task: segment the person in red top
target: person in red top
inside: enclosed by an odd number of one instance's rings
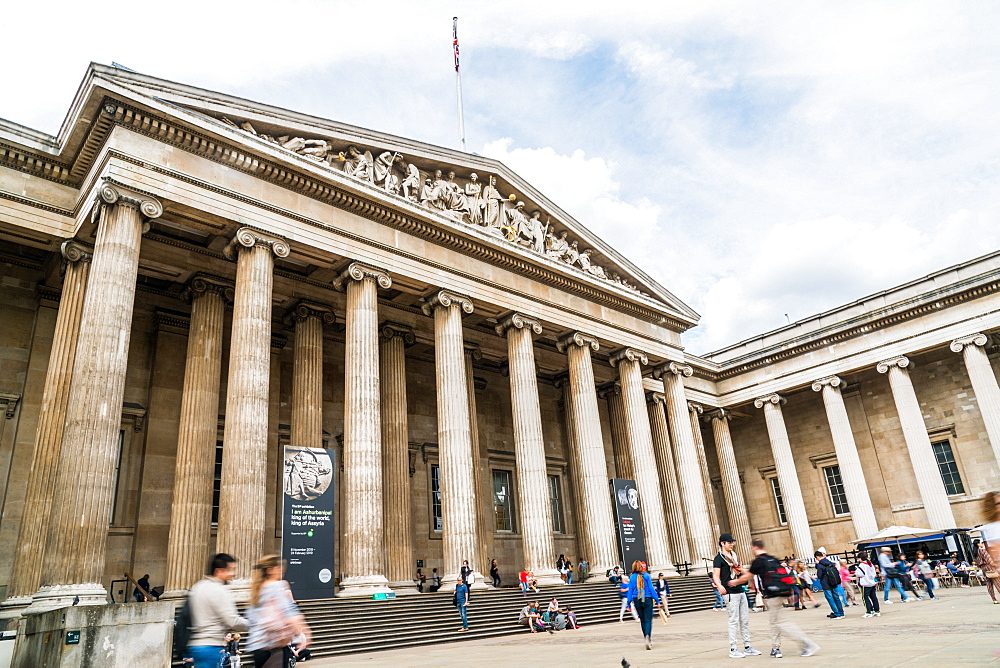
[[[528,575],[527,571],[519,571],[518,576],[519,582],[524,596],[527,596],[528,588]]]

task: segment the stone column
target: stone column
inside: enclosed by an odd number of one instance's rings
[[[620,383],[616,382],[601,387],[601,396],[607,401],[613,454],[614,458],[617,478],[623,479],[634,480],[635,476],[628,440],[627,422]]]
[[[713,536],[707,504],[707,497],[702,478],[694,437],[689,425],[688,411],[682,378],[693,376],[693,369],[688,365],[671,362],[656,368],[653,375],[662,378],[668,420],[673,442],[682,504],[690,537],[692,572],[699,574],[707,572],[706,559],[711,560],[718,551],[717,536]]]
[[[408,412],[406,380],[405,347],[416,342],[411,328],[394,322],[385,322],[380,327],[381,341],[379,357],[380,366],[383,464],[383,521],[385,537],[386,574],[392,589],[415,589],[413,578],[414,573],[412,515],[409,467]]]
[[[58,503],[53,503],[48,524],[41,585],[31,606],[31,612],[71,605],[78,595],[80,604],[105,604],[106,592],[103,586],[107,535],[110,520],[116,462],[141,236],[148,226],[144,218],[156,218],[163,212],[160,202],[106,181],[99,186],[96,212],[100,219],[80,321],[78,339],[54,490],[58,490]]]
[[[663,572],[671,577],[677,575],[669,549],[666,523],[649,419],[645,403],[641,366],[648,363],[648,358],[642,351],[626,347],[615,352],[610,358],[611,365],[617,367],[622,390],[622,401],[624,408],[630,453],[637,489],[639,495],[649,570],[654,573]]]
[[[385,538],[383,519],[383,487],[378,327],[377,288],[391,288],[391,277],[383,270],[352,261],[340,274],[335,283],[336,289],[345,289],[347,294],[346,317],[343,476],[343,577],[337,597],[362,597],[389,591],[384,562]]]
[[[919,404],[908,371],[914,365],[906,356],[899,356],[877,363],[877,372],[887,374],[918,488],[924,505],[930,529],[948,529],[956,526],[946,490],[938,468]]]
[[[233,586],[238,600],[247,600],[253,563],[263,553],[266,516],[269,398],[272,321],[272,296],[274,257],[287,257],[291,249],[285,240],[244,226],[238,230],[225,249],[226,257],[237,260],[237,267],[230,344],[217,540],[217,551],[230,554],[238,560]]]
[[[985,350],[989,338],[981,332],[972,335],[954,340],[950,346],[952,351],[962,353],[978,404],[997,463],[1000,464],[1000,387]]]
[[[520,526],[523,543],[525,569],[534,572],[541,584],[554,584],[562,582],[554,565],[556,560],[552,531],[552,523],[545,454],[532,334],[541,334],[542,328],[538,321],[518,313],[512,313],[503,318],[496,328],[497,334],[507,336],[510,374]]]
[[[234,289],[228,281],[204,275],[195,275],[185,292],[192,304],[182,394],[167,553],[167,571],[164,595],[166,599],[183,597],[185,591],[204,575],[209,555],[215,455],[216,450],[225,304],[234,300]]]
[[[722,485],[731,532],[744,554],[750,544],[752,539],[741,479],[735,456],[733,444],[729,428],[730,413],[722,408],[709,413],[720,469]]]
[[[295,324],[292,398],[290,435],[290,444],[294,446],[323,448],[323,325],[335,322],[334,314],[329,306],[302,300],[297,303],[286,316],[286,324]]]
[[[843,380],[836,376],[830,376],[816,381],[811,385],[814,391],[821,392],[833,440],[846,497],[857,537],[864,537],[876,533],[879,529],[865,479],[863,470],[841,391]]]
[[[598,339],[579,332],[574,332],[557,341],[557,348],[567,354],[569,369],[567,407],[572,423],[572,433],[576,446],[571,448],[574,458],[573,467],[577,474],[576,487],[578,491],[577,501],[581,523],[588,552],[584,555],[589,561],[591,574],[587,581],[602,580],[604,573],[618,562],[614,530],[614,520],[608,484],[608,476],[596,394],[591,352],[599,349]]]
[[[691,563],[687,530],[678,482],[678,479],[665,411],[665,396],[661,393],[647,393],[647,409],[650,422],[655,456],[661,484],[671,554],[675,564]]]
[[[6,599],[0,605],[0,618],[16,617],[31,603],[33,595],[39,588],[44,557],[46,532],[51,510],[61,449],[81,317],[93,248],[74,240],[66,240],[61,245],[64,273],[51,349],[36,432],[35,447],[24,500],[24,508],[14,553],[11,580]]]
[[[483,466],[483,453],[478,431],[476,392],[473,369],[473,361],[481,359],[482,355],[478,347],[473,345],[464,345],[470,428],[470,434],[474,479],[474,493],[473,502],[475,510],[478,560],[482,563],[469,563],[475,572],[489,573],[489,568],[492,549],[492,502],[488,508],[485,499],[492,498],[492,481],[488,480],[489,470]],[[492,589],[492,581],[487,583],[485,577],[481,579],[477,576],[477,580],[473,588],[478,589],[480,584],[486,584]],[[490,496],[484,497],[488,485],[490,490]]]
[[[755,399],[754,403],[755,407],[764,409],[765,421],[774,459],[788,525],[796,558],[803,559],[811,558],[814,553],[809,523],[805,508],[792,451],[781,409],[784,399],[776,393]]]
[[[443,560],[442,591],[452,591],[464,560],[468,560],[470,567],[479,568],[475,483],[476,456],[473,451],[467,374],[462,323],[462,315],[472,313],[475,307],[469,297],[441,289],[427,297],[422,307],[425,314],[434,318],[439,463],[441,494]]]
[[[698,457],[703,486],[706,496],[706,503],[713,535],[720,535],[718,515],[715,505],[714,495],[712,489],[704,443],[700,426],[700,420],[704,410],[701,404],[694,402],[688,402],[689,419]]]

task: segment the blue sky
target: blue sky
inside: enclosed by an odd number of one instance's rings
[[[708,352],[842,303],[997,249],[1000,241],[1000,141],[996,119],[1000,93],[1000,5],[988,2],[662,2],[628,6],[591,2],[504,3],[378,2],[196,3],[180,0],[167,10],[96,11],[85,3],[27,4],[5,9],[5,24],[22,27],[7,39],[7,52],[25,55],[19,67],[8,67],[0,100],[0,117],[54,133],[89,62],[117,61],[139,71],[445,146],[457,147],[455,87],[450,48],[452,15],[459,15],[468,150],[501,159],[701,313],[703,323],[684,338],[692,353]]]

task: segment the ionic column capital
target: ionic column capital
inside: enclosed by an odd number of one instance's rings
[[[904,370],[911,370],[914,366],[912,361],[904,355],[901,355],[878,362],[876,368],[879,374],[883,374],[888,373],[889,370],[894,367]]]
[[[960,353],[968,346],[985,347],[989,341],[989,337],[983,333],[977,333],[967,336],[958,338],[952,341],[949,348],[956,353]]]
[[[74,239],[70,239],[62,242],[60,248],[60,252],[64,263],[91,262],[93,255],[93,246],[86,244]]]
[[[213,293],[221,295],[226,303],[233,303],[235,292],[232,282],[225,279],[207,274],[200,273],[195,275],[190,279],[181,296],[184,301],[190,302],[203,295],[209,293]]]
[[[839,377],[834,375],[819,379],[813,382],[811,386],[813,391],[817,392],[821,392],[824,387],[839,388],[845,385],[844,381]]]
[[[590,346],[593,352],[597,352],[600,348],[597,338],[579,331],[574,331],[559,339],[556,344],[558,352],[565,352],[571,346],[576,346],[583,347]]]
[[[666,399],[664,394],[659,392],[650,392],[646,394],[646,398],[647,404],[658,405],[666,405]]]
[[[733,418],[733,412],[724,408],[719,408],[705,413],[705,420],[711,420],[728,421]]]
[[[389,341],[396,338],[401,338],[405,345],[413,345],[416,341],[412,328],[402,324],[389,321],[385,321],[379,327],[379,331],[380,337],[384,340]]]
[[[268,247],[276,257],[287,257],[290,252],[290,247],[286,239],[249,227],[241,227],[223,250],[224,256],[230,260],[236,260],[238,249],[245,248],[252,248],[259,245]]]
[[[300,300],[287,312],[284,318],[284,324],[289,325],[307,320],[311,318],[317,318],[324,324],[334,324],[335,318],[332,307],[322,304],[305,300]]]
[[[612,354],[609,359],[611,366],[616,367],[618,363],[624,360],[632,362],[637,362],[641,365],[648,365],[648,357],[643,351],[630,347],[623,347]]]
[[[670,362],[656,367],[653,371],[653,377],[659,379],[669,374],[667,373],[683,377],[691,377],[693,374],[693,369],[690,365],[674,362]]]
[[[482,353],[481,348],[477,345],[466,343],[463,344],[464,354],[468,357],[470,357],[473,361],[477,361],[481,360],[483,356]]]
[[[100,211],[104,206],[121,205],[131,207],[137,210],[146,221],[160,217],[163,212],[163,204],[152,196],[127,188],[108,179],[104,179],[98,189],[96,199],[96,205],[92,211],[91,216],[92,222],[97,222]],[[148,226],[144,226],[143,232],[148,231]]]
[[[697,402],[689,401],[688,400],[687,405],[689,412],[695,413],[697,415],[702,415],[704,411],[703,405]]]
[[[466,314],[471,314],[474,310],[474,305],[471,298],[467,296],[446,289],[442,289],[432,293],[425,297],[421,309],[426,316],[432,316],[436,308],[447,308],[453,306],[459,307],[462,312]]]
[[[784,397],[776,393],[772,393],[755,399],[753,404],[757,408],[762,408],[767,404],[771,404],[777,406],[783,405],[786,401]]]
[[[621,395],[621,386],[619,382],[616,381],[597,387],[597,396],[602,399],[606,399],[610,397]]]
[[[500,318],[495,328],[498,335],[503,336],[511,329],[528,329],[536,335],[540,335],[543,330],[539,321],[517,312],[512,312]]]
[[[375,281],[379,287],[386,289],[390,288],[392,284],[391,278],[386,271],[376,267],[358,262],[350,262],[347,266],[342,269],[338,276],[333,282],[333,286],[338,290],[346,290],[347,284],[354,281],[360,282],[367,280]]]

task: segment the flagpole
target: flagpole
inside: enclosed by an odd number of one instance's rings
[[[462,91],[459,62],[459,44],[457,34],[457,27],[458,17],[453,17],[453,46],[454,62],[456,77],[458,110],[459,130],[461,146],[462,152],[466,151],[466,145],[464,123],[464,117],[462,95]]]

